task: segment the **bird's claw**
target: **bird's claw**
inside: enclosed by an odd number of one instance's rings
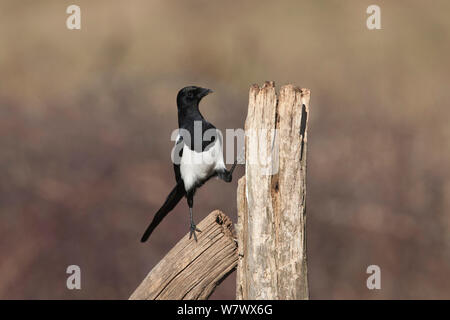
[[[194,238],[194,239],[197,243],[198,239],[197,241],[196,231],[201,233],[202,232],[201,230],[197,228],[195,224],[191,224],[190,228],[190,232],[189,239],[191,239],[193,234]]]

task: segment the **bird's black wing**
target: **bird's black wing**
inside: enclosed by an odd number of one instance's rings
[[[217,131],[216,127],[204,119],[196,121],[201,121],[202,133],[201,137],[195,137],[194,122],[189,123],[187,126],[182,128],[188,131],[191,139],[184,139],[184,143],[192,150],[199,153],[209,149],[213,145],[217,138]],[[201,139],[201,144],[195,144],[195,139]],[[199,148],[201,145],[201,149]]]
[[[213,146],[215,141],[218,139],[217,134],[217,130],[215,126],[205,120],[204,119],[202,128],[203,133],[202,148],[202,152],[209,149],[209,148]],[[205,135],[205,132],[209,133]],[[208,130],[213,130],[211,131]]]
[[[183,138],[180,134],[176,140],[174,152],[173,162],[175,177],[177,183],[182,180],[181,176],[180,167],[180,161],[183,154],[183,150],[184,144]]]

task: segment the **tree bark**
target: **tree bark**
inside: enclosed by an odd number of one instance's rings
[[[273,82],[266,82],[262,88],[256,85],[250,87],[248,113],[245,125],[246,135],[246,169],[245,176],[239,180],[238,191],[238,218],[237,231],[239,247],[239,256],[237,278],[237,299],[308,299],[305,229],[306,223],[306,163],[307,129],[309,110],[310,90],[300,89],[291,85],[283,86],[278,97]]]
[[[233,271],[237,264],[237,244],[233,237],[232,222],[226,215],[219,210],[215,210],[199,223],[198,228],[203,231],[197,234],[198,242],[186,235],[169,252],[150,272],[131,296],[129,300],[137,300],[172,299],[176,300],[187,299],[196,300],[207,299],[213,292],[217,285]]]

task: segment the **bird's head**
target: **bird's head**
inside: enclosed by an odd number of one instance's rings
[[[198,106],[198,105],[202,98],[213,92],[212,90],[195,86],[187,86],[189,87],[185,87],[178,92],[177,98],[177,102],[178,108],[182,108],[192,106]]]

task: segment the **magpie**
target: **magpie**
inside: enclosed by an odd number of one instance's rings
[[[189,239],[193,236],[196,242],[197,240],[196,232],[202,232],[196,226],[193,219],[193,201],[196,190],[213,177],[217,177],[226,182],[231,182],[233,172],[236,166],[236,159],[229,172],[226,168],[223,157],[222,148],[222,136],[218,130],[201,115],[199,108],[199,103],[204,97],[213,92],[212,90],[195,86],[188,86],[180,90],[177,95],[178,121],[179,130],[175,144],[174,153],[172,157],[176,184],[166,199],[164,203],[154,216],[152,221],[141,238],[141,242],[145,242],[164,217],[176,206],[183,197],[186,197],[189,209],[190,225],[190,230]]]

